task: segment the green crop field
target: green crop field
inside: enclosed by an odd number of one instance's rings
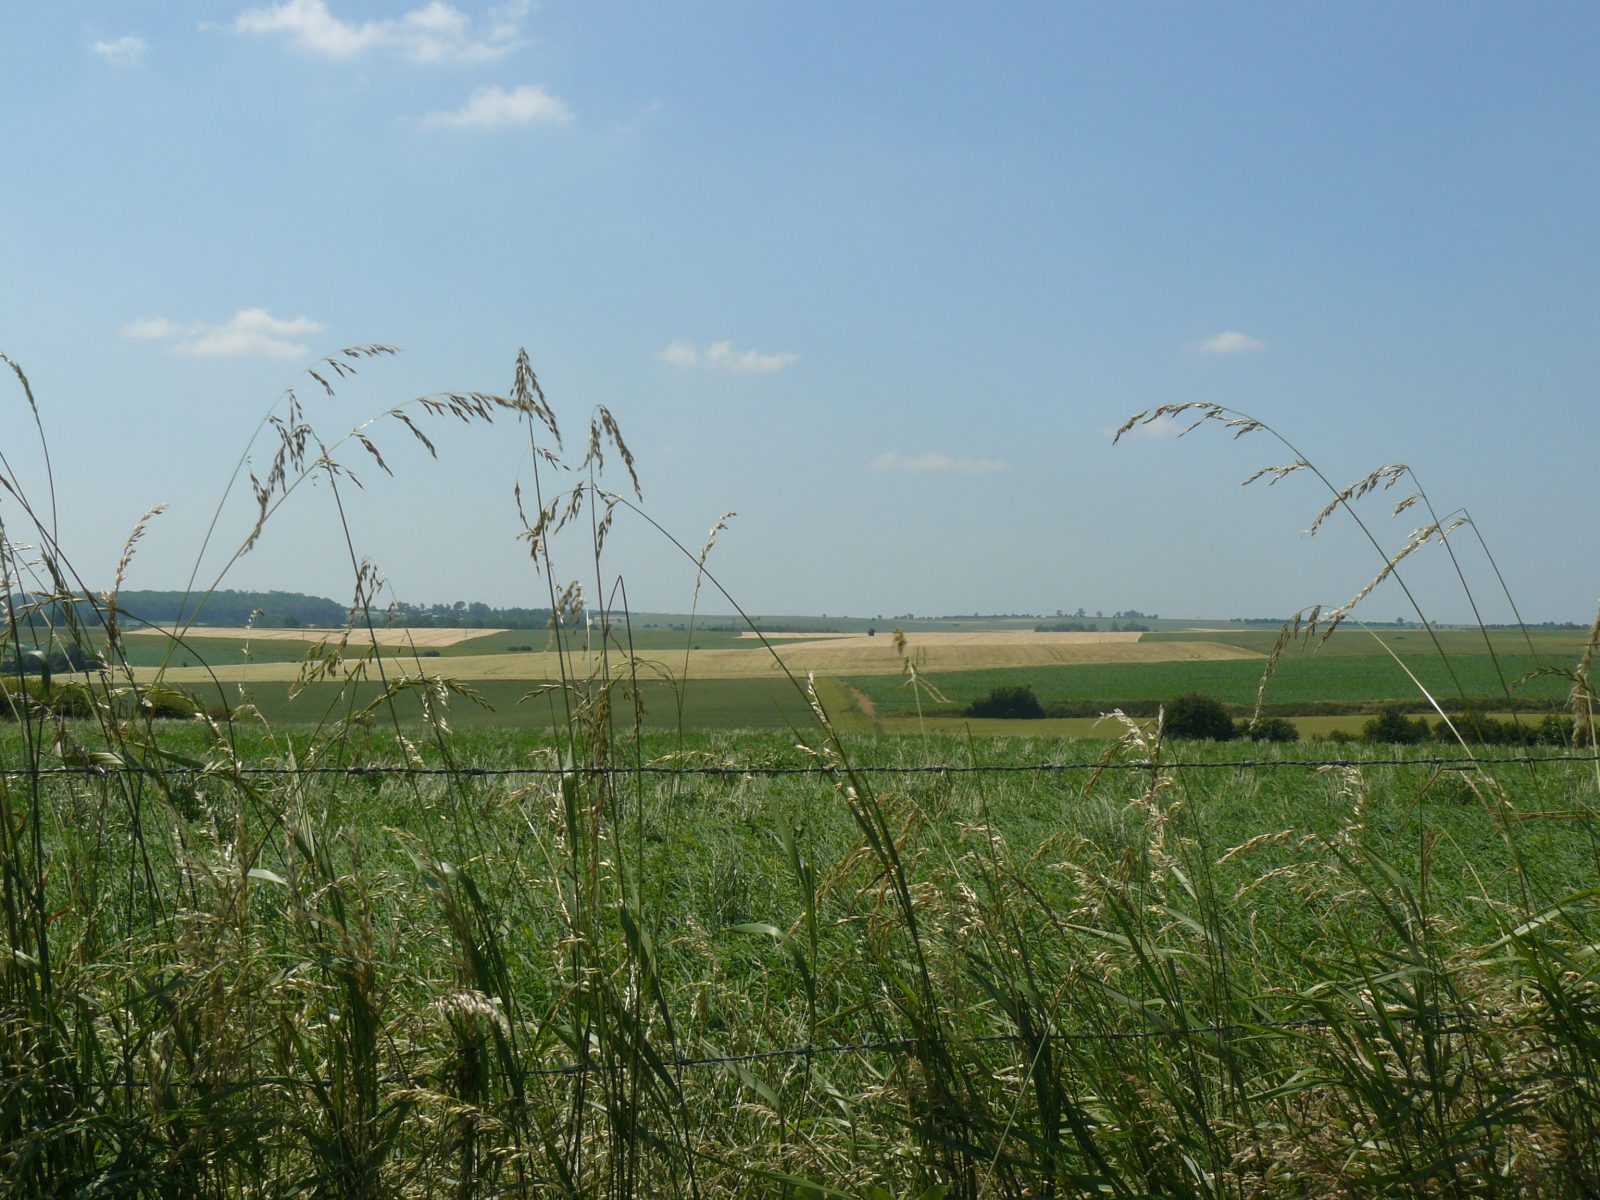
[[[1065,651],[1017,642],[1004,633],[956,644],[909,641],[912,661],[933,649],[943,671],[923,666],[920,679],[934,689],[913,693],[904,674],[856,674],[852,664],[871,662],[873,671],[894,670],[893,646],[883,638],[827,643],[815,668],[796,666],[798,677],[815,669],[831,713],[852,727],[905,731],[918,712],[943,728],[995,688],[1025,686],[1060,720],[1035,730],[1065,737],[1108,737],[1107,728],[1082,719],[1120,706],[1143,712],[1184,692],[1205,694],[1237,709],[1253,708],[1266,659],[1210,657],[1185,661],[1095,661],[1144,649],[1160,658],[1160,650],[1267,654],[1276,634],[1255,630],[1144,635],[1138,643],[1072,644],[1079,664],[1028,665],[1029,657]],[[1282,656],[1264,694],[1267,712],[1319,720],[1393,701],[1424,715],[1430,711],[1424,688],[1448,710],[1470,704],[1543,711],[1565,698],[1571,681],[1537,671],[1574,664],[1582,639],[1571,632],[1534,631],[1532,655],[1520,635],[1493,634],[1496,657],[1485,653],[1481,634],[1447,629],[1438,635],[1450,656],[1441,660],[1426,634],[1414,630],[1371,635],[1342,631],[1317,653],[1292,645]],[[782,728],[805,722],[806,703],[760,645],[727,632],[697,633],[687,683],[668,683],[662,673],[682,674],[687,633],[661,628],[638,631],[633,648],[655,660],[640,669],[645,728]],[[549,688],[562,663],[548,651],[548,635],[516,630],[474,637],[417,653],[400,646],[377,649],[386,673],[460,680],[449,720],[461,728],[518,728],[550,718],[549,700],[532,706],[522,698]],[[208,707],[237,703],[242,691],[273,722],[313,723],[346,709],[364,707],[382,691],[376,682],[357,683],[336,703],[337,685],[319,682],[295,695],[294,678],[312,643],[263,639],[252,643],[248,668],[238,639],[194,637],[173,654],[171,682]],[[131,664],[149,668],[166,653],[160,638],[128,638]],[[397,697],[396,713],[408,723],[424,719],[419,691]],[[1010,724],[989,720],[962,726],[982,735],[1017,732]],[[787,656],[803,653],[807,643],[789,637],[777,644]],[[346,654],[351,661],[372,651],[356,633]],[[208,671],[183,666],[203,652]],[[1340,719],[1336,727],[1355,733],[1362,723]],[[465,692],[483,697],[488,707],[475,704]]]
[[[1450,657],[1493,654],[1547,657],[1568,665],[1582,653],[1586,639],[1584,631],[1573,629],[1496,629],[1485,633],[1476,629],[1442,628],[1429,632],[1417,627],[1367,631],[1345,625],[1325,641],[1313,637],[1308,646],[1297,641],[1288,645],[1288,656],[1325,658],[1335,656],[1387,657],[1386,648],[1403,657],[1415,657],[1442,652]],[[1229,630],[1214,626],[1202,630],[1162,631],[1147,634],[1140,640],[1154,643],[1196,641],[1220,642],[1263,654],[1269,653],[1280,635],[1277,628]]]
[[[1108,708],[1121,701],[1162,701],[1187,692],[1200,692],[1232,705],[1247,706],[1255,702],[1264,664],[1256,660],[1206,662],[1106,664],[974,671],[936,675],[928,680],[950,701],[946,706],[922,696],[925,711],[947,711],[963,707],[1001,685],[1027,685],[1045,705],[1066,701],[1101,701]],[[1401,701],[1426,709],[1426,701],[1404,669],[1387,656],[1346,654],[1325,657],[1297,657],[1281,661],[1267,687],[1268,705],[1286,707],[1327,702]],[[1446,707],[1463,699],[1485,701],[1504,700],[1500,671],[1510,683],[1533,671],[1568,661],[1508,654],[1497,661],[1486,655],[1453,657],[1447,666],[1434,656],[1405,657],[1405,665]],[[861,676],[847,682],[869,697],[881,715],[914,713],[917,697],[899,679]],[[1529,680],[1512,693],[1519,699],[1550,702],[1566,695],[1571,683],[1551,676]]]
[[[694,680],[683,686],[646,679],[637,688],[645,727],[657,730],[683,727],[690,730],[743,729],[781,729],[808,723],[812,718],[806,701],[787,679]],[[562,693],[543,680],[473,680],[446,694],[446,707],[436,710],[454,729],[549,729],[553,718],[564,719]],[[346,685],[325,682],[308,684],[295,695],[289,683],[271,682],[250,684],[242,696],[238,686],[187,689],[210,707],[223,700],[232,707],[245,699],[273,725],[312,725],[340,719],[348,713],[363,710],[385,695],[383,685],[372,681]],[[408,728],[425,723],[422,688],[411,688],[394,695],[392,710],[386,702],[373,714],[376,721],[398,720]],[[625,728],[635,720],[632,690],[619,685],[615,693],[615,720]]]
[[[124,638],[124,658],[128,665],[139,667],[202,667],[223,668],[251,662],[296,662],[304,659],[313,646],[312,642],[256,639],[247,645],[239,639],[207,637],[203,630],[196,630],[180,639],[158,634],[130,634]]]

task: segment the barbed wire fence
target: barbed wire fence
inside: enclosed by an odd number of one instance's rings
[[[1600,753],[1416,755],[1325,758],[1255,758],[1091,761],[994,764],[870,764],[846,766],[820,761],[807,764],[656,763],[598,766],[357,764],[349,765],[246,765],[234,762],[199,764],[111,762],[0,768],[0,779],[103,778],[116,775],[148,777],[310,777],[364,779],[394,777],[434,777],[500,779],[595,777],[812,778],[842,781],[851,777],[959,777],[985,775],[1057,776],[1081,773],[1176,771],[1334,770],[1382,767],[1464,771],[1499,766],[1600,765]],[[996,1034],[955,1040],[963,1046],[1010,1045],[1036,1047],[1039,1042],[1140,1042],[1161,1039],[1208,1039],[1268,1035],[1356,1026],[1433,1024],[1435,1034],[1466,1034],[1484,1031],[1488,1020],[1504,1014],[1467,1010],[1423,1015],[1389,1011],[1381,1016],[1359,1014],[1182,1025],[1149,1013],[1153,1027],[1139,1029],[1049,1030],[1029,1038],[1019,1034]],[[676,1071],[853,1054],[913,1054],[921,1045],[917,1038],[886,1039],[787,1046],[742,1052],[660,1058],[655,1064],[659,1069]],[[596,1063],[569,1062],[530,1068],[529,1077],[579,1077],[605,1069]]]
[[[592,766],[521,766],[369,764],[335,765],[283,765],[98,763],[0,769],[3,778],[96,777],[119,774],[179,777],[187,775],[294,777],[302,776],[373,777],[559,778],[566,777],[791,777],[1033,775],[1108,772],[1307,769],[1318,770],[1375,767],[1421,767],[1463,770],[1493,766],[1539,766],[1551,764],[1600,764],[1600,754],[1559,753],[1486,756],[1464,755],[1354,758],[1185,760],[1053,762],[1017,764],[835,765],[824,763],[784,765],[762,764],[659,764]]]

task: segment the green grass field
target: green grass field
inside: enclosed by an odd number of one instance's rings
[[[256,639],[247,646],[240,640],[208,637],[200,630],[180,639],[160,635],[138,634],[124,638],[126,663],[131,666],[143,667],[169,666],[173,667],[206,666],[221,668],[252,662],[296,662],[304,659],[313,646],[310,642]]]
[[[809,707],[791,683],[781,679],[696,680],[681,688],[664,682],[644,681],[638,689],[646,729],[676,729],[680,723],[688,730],[747,729],[781,729],[808,724],[811,719]],[[553,718],[564,719],[563,695],[541,680],[476,680],[462,686],[490,707],[484,707],[464,693],[451,693],[445,713],[451,726],[458,729],[548,729]],[[244,692],[251,704],[273,725],[312,725],[331,721],[366,707],[385,693],[380,683],[366,682],[347,686],[331,683],[312,683],[293,696],[287,683],[254,683]],[[423,701],[417,689],[396,694],[392,715],[409,727],[424,723]],[[239,688],[227,684],[220,689],[190,687],[189,692],[210,706],[224,699],[231,706],[242,702]],[[615,695],[615,718],[621,727],[631,726],[634,718],[632,692],[619,687]],[[381,722],[392,718],[387,703],[374,716]]]
[[[1314,640],[1309,650],[1298,643],[1290,648],[1290,655],[1305,657],[1308,653],[1320,658],[1339,656],[1386,657],[1385,646],[1405,658],[1437,653],[1436,647],[1451,657],[1486,655],[1491,647],[1495,654],[1547,657],[1567,665],[1581,655],[1587,635],[1580,629],[1530,629],[1526,635],[1519,630],[1494,629],[1485,634],[1477,629],[1441,628],[1430,633],[1419,628],[1364,630],[1346,625],[1321,644]],[[1158,642],[1205,640],[1229,644],[1267,655],[1279,636],[1279,629],[1227,630],[1220,625],[1202,630],[1152,632],[1140,640]]]
[[[0,984],[11,1035],[0,1046],[10,1090],[0,1097],[0,1173],[23,1194],[57,1194],[59,1181],[114,1171],[120,1189],[216,1195],[505,1195],[896,1197],[1193,1194],[1196,1167],[1230,1182],[1224,1196],[1300,1196],[1331,1180],[1341,1195],[1562,1195],[1589,1186],[1600,1107],[1591,1006],[1600,825],[1591,767],[1564,762],[1473,777],[1428,766],[1152,770],[1136,753],[1099,772],[1102,747],[1047,739],[846,737],[841,754],[813,724],[791,731],[569,739],[566,726],[440,731],[376,721],[366,730],[243,727],[225,751],[198,722],[66,731],[84,750],[111,749],[134,764],[212,763],[204,774],[50,776],[35,731],[0,727],[0,756],[33,783],[0,787],[9,869],[39,892],[6,892],[17,933]],[[559,772],[562,763],[688,767],[684,775]],[[341,767],[402,766],[413,755],[428,774],[345,777]],[[1181,746],[1185,761],[1223,761],[1232,747]],[[766,774],[834,764],[880,774]],[[915,773],[934,763],[987,771]],[[552,774],[472,775],[472,767]],[[1047,761],[1066,771],[1005,772]]]
[[[947,707],[923,697],[924,710],[962,708],[1000,685],[1030,686],[1045,706],[1064,701],[1094,701],[1109,708],[1121,701],[1162,701],[1187,692],[1200,692],[1232,705],[1254,705],[1264,663],[1246,660],[1216,662],[1112,664],[970,671],[932,676],[929,681],[950,701]],[[1386,655],[1345,653],[1323,657],[1297,657],[1281,661],[1265,693],[1268,705],[1286,707],[1324,702],[1398,701],[1426,708],[1426,701],[1404,670]],[[1405,664],[1447,708],[1464,697],[1478,702],[1505,699],[1495,661],[1485,655],[1452,657],[1449,670],[1434,656],[1405,657]],[[861,676],[847,681],[868,696],[883,716],[914,713],[917,698],[895,678]],[[1530,680],[1512,693],[1519,698],[1548,701],[1566,696],[1568,681],[1547,677]],[[1510,682],[1540,667],[1571,661],[1509,654],[1499,659],[1498,667]]]

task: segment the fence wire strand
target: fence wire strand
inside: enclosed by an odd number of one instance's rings
[[[1020,1034],[997,1034],[951,1040],[962,1046],[1004,1044],[1031,1045],[1040,1040],[1062,1043],[1104,1043],[1289,1031],[1353,1026],[1376,1027],[1378,1018],[1356,1014],[1338,1019],[1323,1017],[1178,1026],[1162,1029],[1052,1032],[1032,1041]],[[739,1065],[766,1060],[808,1058],[841,1054],[883,1052],[910,1053],[921,1043],[916,1037],[873,1041],[785,1047],[726,1055],[662,1059],[659,1065],[665,1069],[689,1069],[710,1066]],[[1460,1012],[1438,1014],[1440,1020],[1450,1022],[1435,1032],[1449,1034],[1482,1032],[1483,1026],[1474,1015]],[[602,1070],[598,1065],[571,1063],[528,1071],[532,1077],[577,1076]],[[1398,1024],[1419,1025],[1426,1019],[1410,1014],[1390,1014],[1385,1019]]]
[[[821,763],[796,765],[743,764],[696,765],[692,764],[595,767],[481,766],[419,766],[398,764],[245,766],[225,763],[198,765],[121,763],[117,764],[69,764],[53,767],[13,767],[0,769],[0,778],[97,777],[112,775],[252,777],[324,776],[348,778],[397,776],[495,778],[625,777],[630,776],[760,777],[947,776],[1018,774],[1048,775],[1081,772],[1150,772],[1154,770],[1204,770],[1341,769],[1355,767],[1426,767],[1443,769],[1600,763],[1600,755],[1582,754],[1454,756],[1315,759],[1239,759],[1208,761],[1091,761],[1074,763],[875,765],[845,767]]]

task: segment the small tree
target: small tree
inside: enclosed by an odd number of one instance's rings
[[[1044,709],[1029,685],[996,687],[983,697],[970,704],[966,711],[967,715],[977,717],[1022,719],[1037,719],[1045,716]]]
[[[1210,697],[1195,692],[1177,696],[1166,705],[1163,725],[1164,735],[1170,738],[1225,741],[1234,739],[1238,732],[1233,721],[1220,702]]]
[[[1299,730],[1292,721],[1282,717],[1265,716],[1258,719],[1253,725],[1248,727],[1247,733],[1251,740],[1278,743],[1286,743],[1299,741]]]
[[[1363,726],[1361,737],[1363,741],[1370,743],[1415,744],[1422,742],[1430,736],[1430,730],[1426,720],[1420,718],[1413,720],[1406,717],[1403,708],[1395,703],[1384,707],[1378,716],[1367,721]]]

